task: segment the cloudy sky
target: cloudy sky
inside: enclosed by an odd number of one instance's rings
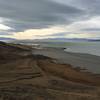
[[[98,38],[99,40],[100,36],[100,0],[0,0],[0,37],[9,37],[19,39],[34,39],[39,38],[37,39],[46,38]]]

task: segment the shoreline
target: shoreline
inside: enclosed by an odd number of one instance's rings
[[[37,48],[33,49],[32,53],[34,54],[38,54],[50,57],[55,59],[59,62],[58,63],[66,64],[70,64],[74,67],[79,67],[85,69],[83,68],[87,69],[88,72],[91,72],[96,74],[100,74],[100,67],[99,69],[100,65],[100,61],[99,63],[100,60],[100,56],[93,55],[89,54],[79,53],[68,52],[64,51],[64,48],[56,48],[52,47],[54,48],[51,47],[47,48],[49,47],[44,47],[40,49]]]
[[[67,48],[63,51],[68,52],[78,54],[91,55],[100,57],[100,55],[99,55],[92,53],[87,53],[89,52],[85,53],[87,52],[83,52],[71,51],[67,51]]]
[[[80,60],[78,60],[84,58],[82,55],[78,56],[76,54],[68,53],[64,52],[62,49],[52,48],[33,48],[29,46],[23,45],[12,44],[2,43],[1,41],[0,46],[1,46],[0,53],[0,94],[0,99],[19,100],[26,100],[33,99],[38,100],[49,100],[47,99],[54,100],[66,100],[66,98],[73,100],[75,97],[75,100],[82,99],[90,100],[91,99],[95,100],[99,100],[100,96],[99,97],[100,91],[100,74],[95,74],[87,72],[83,72],[84,69],[78,68],[74,68],[70,63],[69,65],[69,61],[74,61],[75,59],[80,62]],[[63,64],[57,63],[63,61],[67,62],[65,63],[67,64]],[[33,49],[33,53],[32,55],[32,51]],[[85,55],[85,57],[87,56],[89,55]],[[42,97],[42,99],[41,98],[37,97]],[[78,57],[80,58],[76,58],[77,57]],[[89,58],[91,57],[86,57]]]

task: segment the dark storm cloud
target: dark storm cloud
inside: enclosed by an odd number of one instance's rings
[[[83,9],[85,13],[84,16],[82,15],[82,16],[80,16],[80,18],[81,20],[89,20],[90,18],[97,17],[99,16],[100,17],[100,0],[68,0],[66,1],[66,0],[56,0],[56,1],[60,1],[60,3],[65,4],[66,3],[67,5],[69,5],[69,6],[71,5],[71,6],[79,8],[79,9]],[[78,21],[76,20],[76,22]],[[83,17],[82,17],[83,16]]]
[[[81,29],[81,31],[93,32],[100,32],[100,28],[84,28],[86,29]]]
[[[87,16],[91,17],[95,16],[99,16],[100,14],[100,0],[68,0],[68,4],[73,6],[76,7],[83,9],[87,12]],[[64,1],[66,0],[62,0]]]
[[[100,0],[0,0],[0,17],[4,18],[4,20],[2,24],[6,25],[10,27],[11,27],[11,29],[4,32],[5,31],[1,32],[0,31],[0,35],[11,35],[10,32],[16,32],[23,31],[29,29],[37,29],[46,28],[59,25],[67,25],[72,24],[79,21],[80,22],[85,20],[85,22],[91,19],[92,18],[96,17],[100,17]],[[79,33],[80,31],[84,33],[84,31],[87,32],[94,32],[95,35],[95,32],[99,32],[100,30],[99,28],[94,27],[90,28],[89,25],[85,27],[85,28],[80,26],[79,28]],[[64,36],[67,34],[71,34],[70,32],[67,32],[63,33],[56,33],[51,36],[56,36],[61,37],[59,36]],[[72,34],[77,34],[78,32],[76,32]],[[61,2],[58,2],[59,1]],[[5,20],[6,19],[8,20]]]
[[[65,36],[66,34],[70,34],[72,32],[64,32],[60,33],[57,33],[49,35],[46,36],[52,36],[53,37],[57,36],[58,37]]]
[[[59,25],[67,24],[67,25],[75,21],[75,20],[79,20],[80,18],[84,13],[84,11],[80,9],[76,8],[78,7],[73,7],[66,4],[62,4],[49,0],[0,0],[0,17],[11,19],[11,20],[4,23],[4,24],[9,26],[10,27],[14,28],[15,30],[12,31],[21,31],[31,28],[45,28],[50,26]]]

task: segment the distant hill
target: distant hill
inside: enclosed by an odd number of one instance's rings
[[[10,38],[0,37],[0,41],[15,41],[17,39]]]
[[[100,39],[92,39],[80,38],[49,38],[45,39],[42,39],[38,40],[37,38],[37,41],[52,41],[50,42],[54,41],[58,41],[61,42],[59,41],[64,42],[68,42],[73,41],[71,42],[76,41],[76,42],[80,41],[78,42],[83,41],[100,41]]]
[[[43,42],[99,42],[100,40],[100,39],[93,39],[79,38],[47,38],[45,39],[33,39],[19,40],[15,40],[12,42],[19,43],[27,43],[40,42],[40,43]]]

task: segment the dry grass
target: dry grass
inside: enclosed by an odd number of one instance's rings
[[[55,62],[53,62],[53,59],[40,55],[30,55],[30,50],[28,51],[25,49],[26,47],[22,47],[10,44],[8,47],[8,45],[3,43],[4,44],[0,45],[3,48],[0,48],[0,100],[100,100],[100,77],[96,76],[98,75],[94,75],[87,73],[81,72],[80,70],[74,69],[71,65],[67,64],[58,64]],[[26,51],[28,55],[24,55]]]

